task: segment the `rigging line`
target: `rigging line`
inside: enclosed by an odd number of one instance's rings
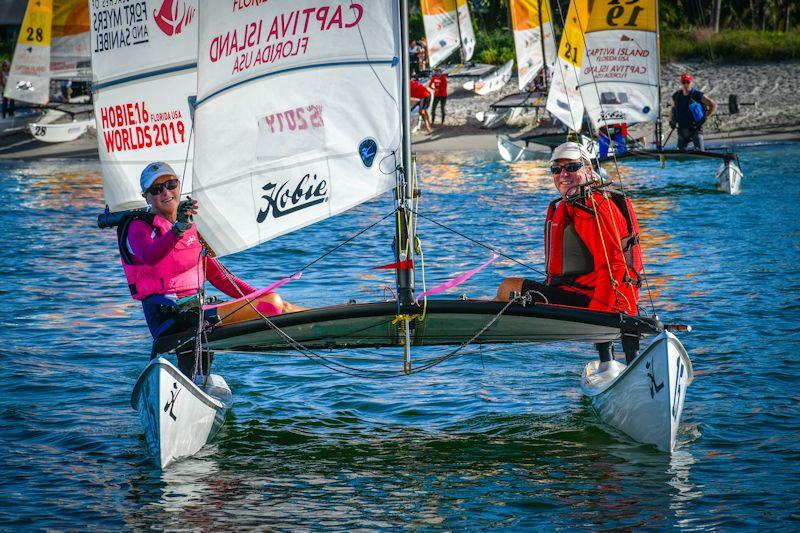
[[[417,211],[414,211],[414,214],[431,222],[469,241],[512,261],[513,262],[538,274],[546,276],[544,272],[522,262],[498,250],[491,246],[481,242],[466,235]]]
[[[313,361],[333,371],[336,371],[350,375],[354,377],[359,377],[358,372],[365,373],[377,373],[379,372],[360,369],[331,360],[315,352],[294,339],[280,328],[254,305],[252,300],[246,298],[246,305],[249,305],[265,323],[299,353]],[[397,371],[380,371],[380,375],[374,377],[385,378],[405,375],[401,369]],[[231,273],[224,267],[223,272],[228,279],[229,283],[233,283],[230,277]],[[234,285],[241,294],[241,289],[235,284]],[[240,306],[237,311],[242,308]]]

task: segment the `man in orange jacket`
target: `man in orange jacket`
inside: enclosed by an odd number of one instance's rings
[[[591,310],[638,315],[638,288],[643,269],[640,247],[638,241],[638,226],[632,204],[623,195],[592,188],[591,184],[599,181],[599,176],[593,173],[588,152],[582,146],[568,141],[554,150],[551,160],[554,184],[562,197],[550,203],[545,225],[545,263],[547,278],[545,283],[516,277],[506,278],[497,291],[497,300],[508,301],[512,292],[524,293],[531,292],[535,300],[545,303],[587,308]],[[598,346],[603,361],[611,357],[610,342]]]

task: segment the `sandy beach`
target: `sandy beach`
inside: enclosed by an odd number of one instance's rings
[[[711,141],[736,143],[752,140],[800,140],[800,63],[787,62],[732,65],[721,65],[709,63],[673,63],[662,65],[662,116],[666,115],[671,96],[678,88],[678,76],[684,72],[689,72],[694,76],[696,87],[719,104],[718,113],[705,125],[706,138]],[[417,152],[449,151],[496,150],[496,134],[520,135],[537,127],[536,114],[529,111],[513,123],[490,129],[483,128],[474,115],[480,111],[488,111],[490,105],[505,96],[519,91],[515,77],[501,90],[485,96],[478,96],[461,88],[464,78],[451,78],[445,124],[436,123],[434,132],[414,134],[413,141]],[[0,137],[0,159],[55,157],[97,157],[96,137],[86,136],[71,143],[47,144],[34,140],[25,131]],[[731,116],[728,111],[728,99],[731,94],[739,95],[740,113]],[[652,139],[652,125],[631,128],[631,135]],[[539,125],[549,125],[546,113],[540,113],[543,119]]]

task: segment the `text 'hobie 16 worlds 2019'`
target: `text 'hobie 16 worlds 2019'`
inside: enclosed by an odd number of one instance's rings
[[[422,266],[415,231],[419,212],[419,192],[409,135],[408,3],[395,0],[319,0],[303,24],[283,26],[280,51],[268,30],[275,24],[307,15],[293,0],[273,0],[258,7],[231,8],[229,2],[176,2],[168,25],[159,16],[138,22],[148,35],[146,43],[97,51],[93,58],[96,115],[105,116],[119,109],[134,109],[120,125],[97,123],[107,211],[101,218],[104,225],[117,225],[143,204],[138,175],[150,161],[166,161],[183,174],[182,193],[197,199],[202,210],[194,220],[208,253],[222,258],[321,221],[388,192],[394,196],[394,207],[383,219],[395,225],[394,256],[385,261],[395,272],[396,291],[384,301],[333,306],[274,315],[258,312],[258,318],[248,321],[208,323],[198,308],[209,305],[203,291],[179,305],[197,321],[185,331],[155,338],[151,360],[134,388],[132,404],[140,413],[149,447],[160,467],[197,452],[219,429],[233,398],[223,378],[210,373],[210,353],[293,350],[334,370],[402,379],[460,355],[466,345],[556,341],[605,342],[621,340],[630,364],[587,368],[584,385],[602,417],[633,437],[670,451],[692,367],[679,342],[656,317],[535,303],[529,295],[518,294],[508,301],[427,298],[461,283],[477,269],[430,289],[417,290],[416,270]],[[352,349],[401,347],[403,363],[392,369],[358,371],[316,351],[322,349]],[[415,346],[453,345],[453,350],[415,365],[412,351]],[[135,138],[138,130],[163,141],[131,149],[123,140]],[[250,38],[222,51],[219,43],[241,38],[245,31]],[[638,356],[640,338],[654,335],[656,339]],[[295,280],[317,261],[269,287]],[[242,294],[241,303],[249,306],[255,295]],[[177,354],[177,368],[165,358]],[[93,18],[105,8],[92,8]]]

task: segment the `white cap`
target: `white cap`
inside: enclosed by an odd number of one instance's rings
[[[585,147],[575,142],[565,142],[554,149],[551,158],[551,162],[561,159],[566,159],[577,160],[584,159],[587,163],[591,163],[591,156]]]
[[[171,166],[164,162],[153,162],[146,166],[142,172],[140,178],[140,184],[142,192],[144,192],[160,177],[167,175],[177,176],[177,175]]]

